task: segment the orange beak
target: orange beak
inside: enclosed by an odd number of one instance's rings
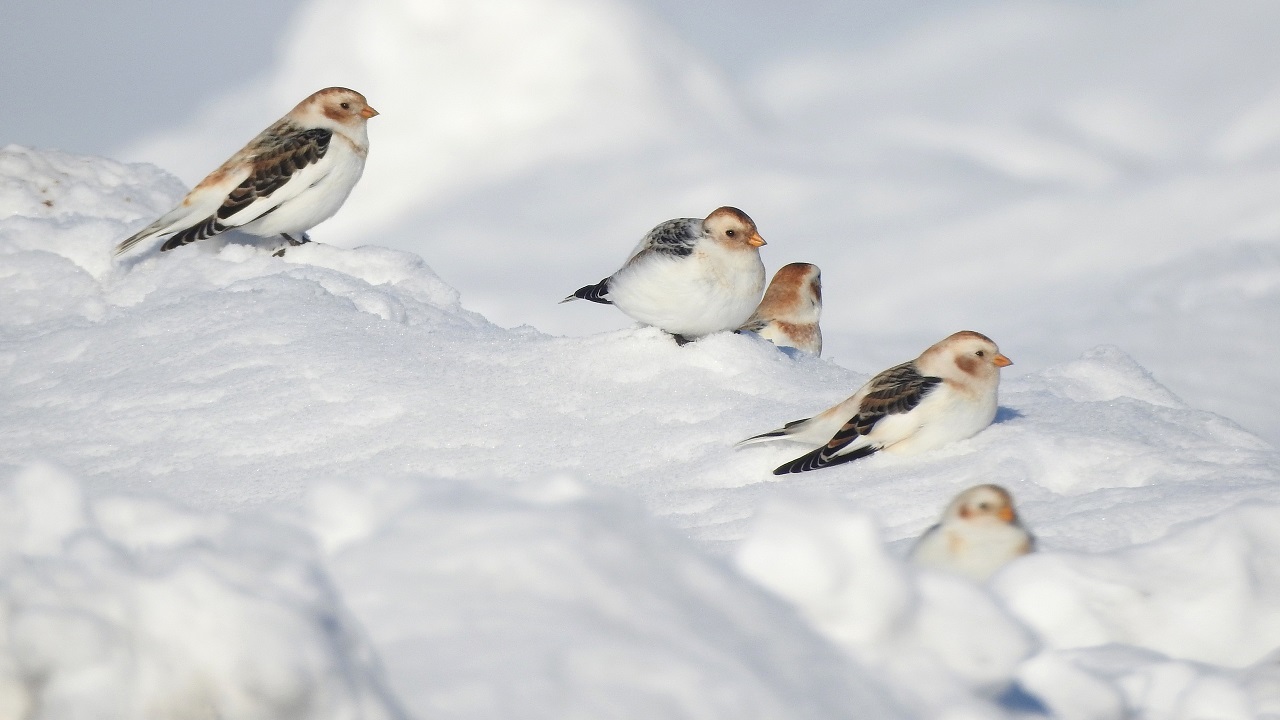
[[[1002,354],[998,353],[992,360],[993,364],[994,364],[998,367],[1005,367],[1013,364],[1012,361]]]
[[[997,512],[997,516],[1003,521],[1007,523],[1012,523],[1015,519],[1015,512],[1010,506],[1004,506]]]
[[[765,240],[757,233],[755,233],[746,241],[751,245],[758,248],[767,244]]]
[[[370,106],[367,106],[360,111],[361,116],[367,119],[371,118],[380,114],[380,113]]]

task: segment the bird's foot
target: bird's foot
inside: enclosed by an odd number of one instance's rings
[[[303,232],[298,236],[302,239],[296,239],[289,234],[285,233],[281,233],[281,236],[285,238],[291,246],[296,246],[311,242],[311,241],[307,233]]]
[[[683,346],[693,341],[687,338],[680,334],[672,333],[672,335],[676,342],[678,346]]]

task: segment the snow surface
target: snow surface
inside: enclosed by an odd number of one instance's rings
[[[1280,452],[1226,418],[1186,404],[1119,348],[1082,346],[1076,359],[1035,371],[1007,369],[996,424],[974,438],[922,456],[876,458],[780,480],[769,472],[799,447],[731,447],[734,441],[841,400],[879,366],[849,369],[825,359],[789,356],[753,337],[720,334],[681,348],[651,328],[558,338],[525,326],[507,330],[470,311],[419,256],[378,246],[344,249],[313,242],[277,259],[242,235],[111,263],[112,244],[180,198],[183,185],[155,167],[11,146],[0,151],[0,712],[14,717],[655,718],[1245,718],[1280,717]],[[985,481],[1006,485],[1043,550],[1013,563],[986,587],[904,565],[905,551],[959,490]],[[1165,296],[1217,303],[1226,286],[1187,283],[1173,270],[1151,275],[1144,290],[1158,310]],[[1249,253],[1223,260],[1225,270],[1249,278]],[[1015,363],[1030,349],[992,333]],[[917,350],[941,336],[917,328]]]

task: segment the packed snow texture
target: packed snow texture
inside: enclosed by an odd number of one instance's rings
[[[996,423],[976,437],[918,457],[881,457],[779,480],[769,470],[799,450],[784,444],[733,449],[734,441],[832,405],[878,370],[787,354],[752,336],[716,335],[681,348],[655,329],[631,328],[581,337],[553,337],[530,328],[503,329],[470,310],[420,257],[376,245],[347,250],[313,242],[275,258],[253,238],[234,235],[112,263],[112,244],[175,203],[184,187],[155,167],[8,146],[0,152],[0,337],[0,709],[16,717],[567,718],[1125,718],[1249,718],[1280,715],[1280,452],[1229,420],[1186,404],[1117,346],[1082,347],[1077,359],[1034,372],[1007,369]],[[905,551],[960,489],[988,481],[1010,488],[1042,551],[1014,562],[986,586],[905,565]],[[1163,291],[1153,274],[1150,292],[1189,292],[1174,274]],[[1015,363],[1025,348],[995,337]],[[940,338],[921,329],[917,350]]]
[[[203,102],[188,121],[105,154],[159,164],[192,184],[294,103],[319,87],[341,83],[360,89],[383,114],[370,123],[371,152],[365,177],[342,213],[315,231],[316,240],[344,246],[377,243],[422,255],[494,323],[574,336],[627,327],[625,317],[585,303],[561,309],[553,301],[611,271],[646,230],[667,218],[700,216],[725,203],[746,210],[770,244],[761,252],[770,270],[798,260],[823,268],[827,355],[856,368],[884,367],[916,353],[922,340],[972,326],[1019,348],[1023,368],[1067,363],[1084,347],[1117,343],[1180,397],[1280,443],[1279,378],[1280,332],[1280,230],[1275,191],[1280,175],[1279,5],[1263,0],[1140,0],[1122,3],[988,1],[935,4],[906,2],[674,3],[664,0],[369,0],[307,0],[280,33],[273,64]]]

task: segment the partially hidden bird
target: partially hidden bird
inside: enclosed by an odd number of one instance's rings
[[[815,355],[821,355],[822,336],[819,322],[822,308],[821,272],[817,266],[809,263],[796,262],[786,265],[777,271],[768,286],[763,298],[751,316],[737,331],[753,333],[781,347],[792,348]]]
[[[602,304],[612,304],[629,317],[672,334],[680,344],[717,332],[735,330],[746,321],[760,300],[766,274],[758,251],[765,243],[752,219],[736,207],[719,207],[704,219],[684,218],[665,221],[647,233],[621,268],[600,282],[580,288],[561,302],[583,299]]]
[[[981,581],[985,580],[1009,562],[1035,550],[1035,538],[1020,522],[1010,493],[1000,485],[984,484],[966,489],[957,495],[948,506],[939,522],[925,532],[911,549],[910,558],[918,566],[950,572]]]
[[[800,473],[856,460],[881,451],[905,454],[918,453],[973,436],[992,423],[996,414],[999,369],[1013,364],[988,337],[974,331],[958,331],[928,348],[917,358],[879,373],[848,399],[812,417],[788,423],[781,428],[746,439],[738,445],[779,440],[821,444],[816,449],[775,469],[774,474]]]
[[[176,207],[114,248],[117,256],[145,241],[169,235],[160,249],[166,251],[234,229],[261,237],[282,236],[291,246],[310,241],[306,231],[336,214],[363,173],[369,146],[367,120],[379,114],[359,92],[341,87],[330,87],[311,94],[195,186]]]

